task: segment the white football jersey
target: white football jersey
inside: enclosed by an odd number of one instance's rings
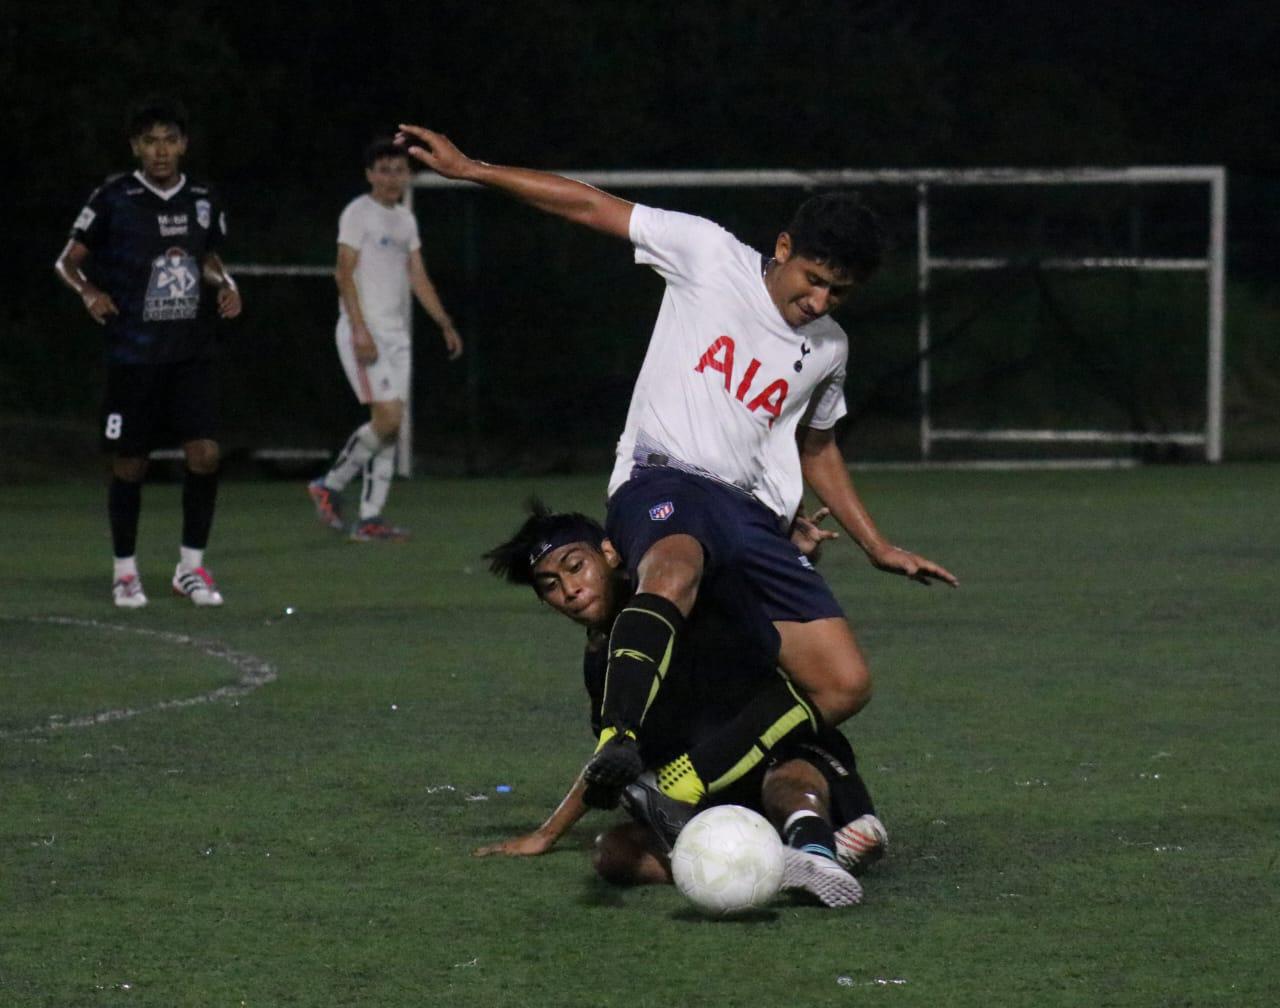
[[[628,479],[633,465],[650,461],[714,477],[751,492],[780,516],[791,517],[801,502],[803,487],[795,436],[800,420],[816,428],[830,428],[846,411],[843,393],[848,338],[841,327],[826,316],[795,330],[787,324],[765,288],[760,254],[711,221],[695,216],[635,205],[629,224],[637,263],[650,265],[667,281],[663,300],[634,390],[609,486],[610,495]]]
[[[408,253],[421,247],[417,222],[413,214],[404,205],[384,206],[365,193],[347,205],[339,219],[338,242],[357,250],[359,257],[355,271],[355,280],[364,319],[372,334],[380,340],[408,341],[411,305],[408,266]],[[346,314],[340,298],[340,313]]]

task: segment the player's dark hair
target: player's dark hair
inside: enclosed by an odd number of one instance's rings
[[[386,158],[396,158],[403,159],[409,165],[410,159],[405,147],[398,145],[389,137],[378,137],[369,143],[364,152],[364,164],[365,168],[371,168],[380,160]]]
[[[808,199],[800,205],[786,229],[791,239],[792,253],[847,271],[859,280],[867,280],[880,265],[884,244],[884,233],[877,214],[865,204],[858,193],[845,191],[819,194]]]
[[[127,126],[129,139],[138,137],[145,133],[153,126],[158,124],[175,126],[180,134],[186,136],[188,132],[188,113],[182,102],[176,99],[162,96],[148,96],[135,103],[129,110]]]
[[[510,583],[535,587],[532,571],[538,560],[552,549],[573,542],[586,542],[599,550],[605,538],[605,531],[597,521],[579,512],[558,513],[551,511],[537,496],[529,498],[525,506],[530,515],[510,539],[496,546],[483,555],[488,562],[491,573],[504,578]]]

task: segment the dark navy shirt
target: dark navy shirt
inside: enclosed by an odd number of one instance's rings
[[[112,298],[120,313],[105,320],[108,361],[121,364],[166,363],[207,356],[213,351],[213,328],[200,303],[213,295],[201,282],[204,257],[221,246],[226,230],[224,209],[208,187],[185,178],[164,196],[136,173],[111,177],[94,192],[72,227],[71,238],[84,244],[92,252],[85,273]]]

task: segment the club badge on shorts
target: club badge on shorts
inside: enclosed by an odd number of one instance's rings
[[[665,521],[673,515],[675,510],[674,505],[671,501],[667,501],[650,508],[648,512],[650,519],[656,521]]]

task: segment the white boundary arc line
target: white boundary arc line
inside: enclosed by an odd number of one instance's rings
[[[226,661],[239,672],[238,681],[191,697],[159,701],[144,707],[116,708],[78,716],[51,715],[46,725],[24,729],[0,730],[0,740],[42,735],[62,730],[84,728],[127,719],[152,712],[184,708],[246,695],[276,680],[277,674],[275,667],[257,656],[233,650],[220,642],[197,638],[184,634],[106,623],[96,620],[65,617],[0,617],[4,621],[50,624],[136,634],[153,638],[172,644],[191,647],[205,655]]]

